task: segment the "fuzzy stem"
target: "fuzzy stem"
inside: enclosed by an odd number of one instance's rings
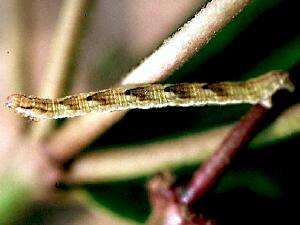
[[[145,76],[147,83],[152,83],[164,79],[180,67],[212,39],[218,31],[219,31],[241,11],[243,10],[246,5],[251,1],[249,0],[213,0],[204,8],[196,14],[194,18],[185,24],[182,28],[166,41],[164,43],[161,47],[142,62],[139,66],[129,73],[121,83],[124,84],[136,84],[145,82]]]
[[[157,82],[164,79],[173,73],[177,69],[183,65],[187,60],[199,50],[219,31],[251,1],[249,0],[213,0],[190,21],[184,25],[181,29],[170,38],[156,51],[146,59],[135,69],[124,78],[121,84],[148,83]],[[81,151],[81,149],[105,131],[124,116],[126,112],[116,112],[108,114],[100,113],[72,120],[66,123],[64,127],[56,132],[55,136],[51,138],[49,148],[54,158],[63,161],[72,158]]]

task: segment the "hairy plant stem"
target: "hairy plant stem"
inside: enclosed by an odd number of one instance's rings
[[[240,13],[251,0],[213,0],[190,21],[181,28],[160,47],[122,80],[121,84],[148,83],[157,82],[166,78],[181,66],[213,38],[215,34],[219,31],[239,13]],[[53,157],[61,161],[65,161],[72,158],[81,151],[81,149],[105,131],[117,121],[124,116],[126,112],[116,112],[108,114],[100,113],[68,121],[50,140],[49,144],[49,148],[52,153]],[[90,134],[87,137],[86,133]]]

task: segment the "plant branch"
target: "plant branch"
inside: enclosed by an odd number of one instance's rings
[[[19,0],[14,0],[9,3],[7,3],[9,8],[9,22],[10,22],[8,26],[9,32],[8,31],[9,37],[9,47],[7,50],[7,55],[10,60],[9,67],[10,73],[9,71],[10,85],[11,91],[17,93],[23,90],[23,85],[24,80],[22,79],[24,76],[24,61],[25,57],[24,53],[25,49],[24,42],[25,42],[24,29],[24,20],[23,16],[22,7],[23,3]]]
[[[182,165],[192,165],[209,157],[220,143],[221,139],[215,140],[215,137],[224,137],[229,129],[227,127],[197,135],[193,135],[175,140],[168,140],[161,142],[141,145],[133,147],[125,147],[106,149],[102,149],[93,153],[83,155],[76,160],[75,160],[67,174],[67,182],[76,183],[93,183],[134,178],[141,176],[152,175],[158,172],[173,169],[181,166]],[[201,144],[201,149],[195,148]]]
[[[157,82],[164,79],[180,67],[192,56],[204,46],[219,31],[251,1],[249,0],[213,0],[190,21],[184,25],[181,29],[165,42],[160,48],[147,58],[135,69],[131,72],[122,80],[121,84],[146,83]],[[118,112],[107,114],[99,113],[96,115],[92,115],[68,121],[62,129],[57,131],[55,135],[51,139],[49,143],[49,149],[54,158],[63,161],[68,160],[80,152],[83,147],[89,143],[106,130],[122,117],[127,112]]]
[[[174,177],[167,174],[161,176],[157,176],[151,179],[148,183],[148,193],[152,208],[152,213],[149,219],[149,224],[153,225],[160,224],[166,225],[169,224],[174,224],[174,220],[178,224],[188,225],[211,224],[216,224],[216,220],[207,219],[205,215],[202,215],[201,211],[196,213],[190,206],[202,197],[205,192],[213,185],[236,154],[250,139],[253,135],[258,126],[269,110],[262,105],[258,104],[251,109],[249,113],[245,115],[237,125],[231,130],[218,149],[207,162],[206,162],[195,172],[193,177],[186,188],[178,187],[174,186]]]
[[[41,87],[39,95],[43,97],[57,97],[61,93],[64,88],[64,83],[65,85],[68,70],[72,62],[78,41],[80,36],[80,32],[84,24],[83,22],[88,6],[90,2],[87,0],[66,0],[63,4],[58,22],[51,49],[52,49],[46,70],[43,80],[44,85]],[[40,123],[33,125],[31,132],[32,136],[39,140],[43,138],[51,129],[53,121],[41,121]]]
[[[180,201],[188,205],[192,204],[203,196],[212,186],[217,180],[232,160],[238,151],[248,143],[253,136],[255,131],[257,131],[257,127],[263,119],[267,113],[268,109],[261,105],[257,104],[246,114],[236,126],[234,126],[222,143],[219,148],[212,156],[209,160],[202,165],[200,167],[194,174],[192,179],[187,186],[186,190],[184,190],[181,196]]]
[[[148,194],[152,210],[152,211],[147,221],[146,225],[171,225],[175,224],[179,225],[216,225],[216,221],[213,219],[208,217],[200,212],[201,213],[195,213],[191,208],[184,204],[178,202],[177,193],[173,186],[174,185],[175,177],[167,173],[162,173],[164,174],[159,174],[150,179],[147,184]]]
[[[0,96],[7,96],[12,93],[17,93],[22,92],[24,87],[23,83],[25,60],[25,33],[23,13],[22,8],[24,1],[16,0],[2,2],[5,8],[2,12],[7,12],[8,22],[3,33],[3,38],[0,42],[1,46],[0,61],[1,59],[0,68],[1,77],[0,79],[1,85],[0,92]],[[1,97],[0,102],[0,136],[2,137],[0,143],[0,178],[2,173],[9,164],[9,159],[14,157],[15,151],[13,147],[15,141],[23,130],[24,128],[24,120],[16,117],[10,113],[7,109],[3,107],[5,99]]]
[[[194,18],[188,22],[176,33],[166,41],[164,43],[161,47],[147,58],[136,68],[131,72],[128,75],[121,83],[124,84],[136,84],[145,82],[145,77],[147,77],[146,83],[152,83],[164,79],[180,67],[190,58],[212,39],[218,31],[220,31],[234,17],[243,10],[246,5],[251,1],[249,0],[213,0],[204,8],[196,14]]]

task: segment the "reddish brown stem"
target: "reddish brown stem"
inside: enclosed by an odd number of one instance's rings
[[[192,179],[183,192],[180,198],[180,201],[185,204],[190,205],[203,196],[214,183],[215,183],[226,167],[228,165],[239,150],[248,143],[256,130],[256,128],[260,122],[264,117],[269,110],[262,105],[258,104],[251,109],[229,133],[220,146],[216,153],[196,171]]]

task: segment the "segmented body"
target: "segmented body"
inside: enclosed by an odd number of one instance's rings
[[[265,75],[242,82],[226,82],[207,84],[209,83],[190,83],[168,84],[145,84],[132,87],[124,86],[92,92],[68,96],[61,98],[53,99],[41,98],[16,94],[8,97],[6,105],[23,116],[35,119],[53,119],[78,116],[93,112],[97,112],[123,110],[137,108],[144,109],[171,106],[191,106],[214,105],[245,103],[255,104],[256,103],[261,103],[267,106],[271,105],[271,97],[278,89],[286,89],[293,91],[293,85],[289,78],[289,74],[279,71],[273,71]]]

